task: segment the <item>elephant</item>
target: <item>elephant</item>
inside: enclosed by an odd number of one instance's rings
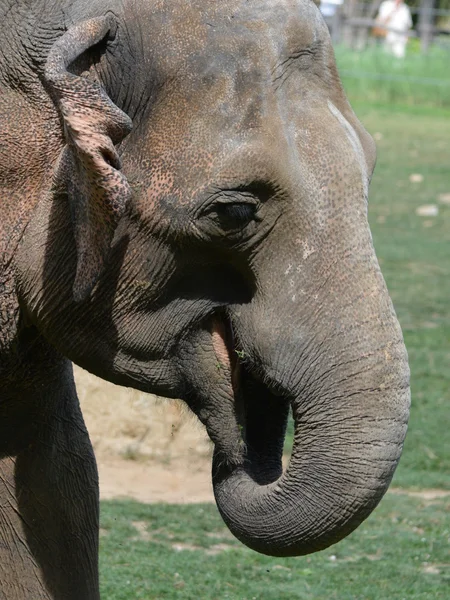
[[[98,600],[99,496],[95,458],[79,406],[72,371],[72,363],[118,385],[183,400],[203,424],[214,446],[212,477],[217,506],[232,534],[255,551],[277,557],[298,556],[322,550],[351,533],[374,509],[390,484],[406,435],[410,399],[408,361],[401,330],[376,258],[368,222],[368,188],[376,160],[375,144],[350,107],[339,78],[328,31],[314,2],[307,0],[0,0],[0,251],[0,596],[9,599]],[[290,464],[282,469],[283,446],[290,409],[295,431]]]

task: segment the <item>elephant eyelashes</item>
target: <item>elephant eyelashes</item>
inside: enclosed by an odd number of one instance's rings
[[[224,203],[216,206],[213,214],[216,222],[222,229],[227,230],[240,228],[246,225],[255,218],[255,214],[257,209],[257,206],[253,204],[235,203]]]
[[[253,222],[259,220],[258,215],[258,211],[260,204],[256,199],[240,200],[240,195],[232,194],[237,195],[239,199],[230,197],[225,199],[218,200],[216,199],[203,209],[198,218],[201,224],[201,228],[206,233],[210,235],[218,235],[222,237],[224,233],[240,233],[249,225]]]

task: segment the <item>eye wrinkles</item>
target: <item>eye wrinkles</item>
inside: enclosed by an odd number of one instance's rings
[[[317,41],[307,47],[302,48],[294,52],[290,53],[288,57],[279,62],[272,71],[272,80],[275,90],[277,90],[281,88],[292,73],[300,71],[308,71],[312,70],[318,57],[320,54],[322,47],[322,41]]]

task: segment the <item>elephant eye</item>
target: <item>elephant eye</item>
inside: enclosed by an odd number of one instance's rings
[[[223,232],[236,232],[241,231],[253,221],[258,220],[257,213],[259,203],[255,200],[242,201],[240,200],[228,199],[213,202],[201,213],[200,217],[211,232],[215,230],[216,234],[223,234]]]
[[[214,210],[214,219],[219,226],[223,229],[226,230],[242,228],[255,218],[255,215],[257,208],[256,204],[246,203],[237,203],[217,203]]]
[[[208,236],[214,236],[234,242],[238,238],[242,241],[242,235],[246,238],[252,236],[256,230],[253,226],[263,221],[263,207],[268,200],[275,196],[277,192],[276,188],[269,183],[256,181],[251,183],[231,188],[222,187],[215,190],[199,208],[195,218],[201,231]]]

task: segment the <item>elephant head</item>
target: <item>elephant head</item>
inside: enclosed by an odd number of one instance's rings
[[[65,13],[65,33],[60,29],[39,64],[42,94],[52,101],[46,124],[53,127],[47,153],[52,169],[51,184],[43,191],[23,238],[17,261],[20,302],[27,317],[61,353],[93,373],[119,384],[170,397],[182,398],[203,422],[215,446],[213,480],[217,505],[231,531],[252,549],[276,556],[300,555],[322,549],[346,536],[369,515],[388,487],[402,450],[409,408],[409,371],[402,336],[374,251],[367,216],[368,188],[375,161],[374,143],[352,112],[341,86],[327,29],[312,0],[193,1],[165,0],[144,3],[129,1],[111,8],[112,2],[72,3]],[[291,406],[295,432],[291,461],[284,473],[281,462],[287,417]]]

